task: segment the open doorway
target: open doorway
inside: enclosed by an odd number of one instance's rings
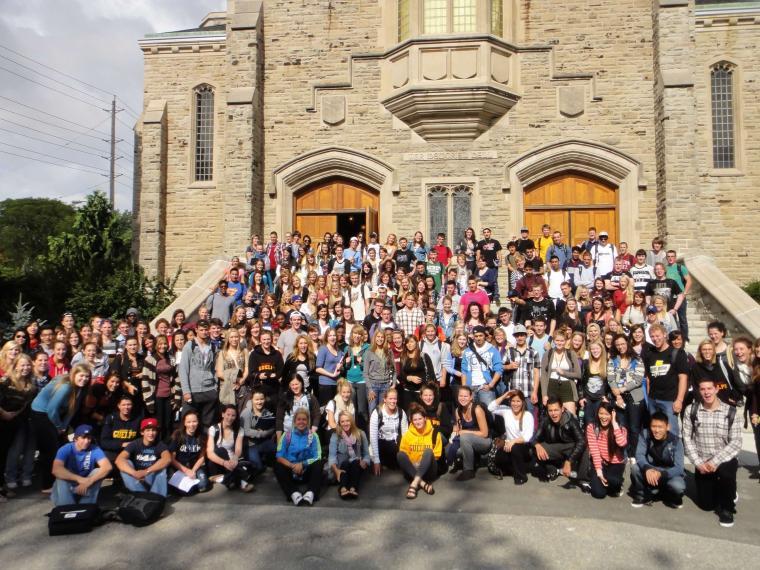
[[[348,243],[351,237],[358,235],[360,233],[366,233],[366,214],[363,212],[346,212],[337,214],[337,224],[335,230],[336,232],[344,237],[344,242]]]

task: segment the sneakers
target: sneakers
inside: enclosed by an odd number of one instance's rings
[[[644,499],[645,498],[634,497],[630,505],[634,508],[640,508],[646,506],[651,506],[653,501]]]
[[[456,480],[459,481],[467,481],[475,478],[475,472],[472,470],[464,470],[457,476]]]
[[[734,526],[734,518],[733,514],[729,511],[719,511],[719,523],[721,527],[729,528]]]
[[[674,509],[679,509],[683,508],[683,498],[680,496],[674,497],[662,502],[668,507]]]
[[[591,487],[590,483],[586,481],[581,481],[580,486],[582,493],[587,494],[591,494]]]
[[[314,496],[313,492],[309,491],[308,491],[303,495],[302,499],[304,503],[308,506],[312,506],[314,501]]]
[[[217,484],[222,482],[224,478],[224,475],[216,475],[209,477],[209,479],[212,483],[217,483]]]
[[[254,489],[254,485],[245,481],[241,481],[240,483],[240,487],[243,492],[248,493],[252,492]]]
[[[610,497],[618,498],[622,496],[623,496],[624,492],[622,488],[621,489],[610,494]]]
[[[31,479],[23,479],[21,485],[24,488],[32,487],[33,483]]]
[[[552,465],[547,465],[546,470],[546,477],[548,481],[553,481],[557,479],[559,477],[560,473],[556,467]]]
[[[303,500],[303,496],[301,493],[297,492],[293,492],[291,495],[291,499],[294,505],[298,506],[302,501]]]
[[[13,481],[8,481],[6,484],[6,488],[10,490],[14,490],[18,488],[19,486],[17,482]]]

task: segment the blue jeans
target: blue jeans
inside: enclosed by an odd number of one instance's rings
[[[652,495],[664,492],[668,493],[670,497],[676,499],[681,497],[685,494],[686,488],[686,483],[683,476],[677,476],[670,479],[667,474],[663,472],[660,478],[658,487],[653,487],[648,483],[644,474],[638,464],[632,464],[630,474],[632,485],[632,495],[636,498],[647,500],[651,499]]]
[[[102,481],[98,481],[89,487],[85,495],[78,495],[73,490],[77,487],[77,483],[60,479],[56,479],[52,489],[51,499],[55,506],[71,505],[76,504],[96,504]]]
[[[125,486],[130,492],[144,492],[148,491],[166,497],[168,493],[167,486],[167,479],[166,468],[159,472],[148,474],[142,482],[129,475],[121,471],[121,476]],[[128,462],[130,466],[134,467],[131,461]]]
[[[248,461],[250,462],[257,473],[265,470],[265,468],[263,456],[273,456],[276,450],[276,445],[274,441],[269,439],[262,442],[255,444],[248,443],[246,453]]]
[[[496,399],[497,395],[495,389],[487,390],[480,390],[476,388],[473,388],[473,392],[475,401],[487,406],[489,404]]]
[[[367,387],[369,393],[370,389],[375,395],[374,400],[370,401],[368,399],[368,416],[370,416],[374,410],[384,399],[385,395],[389,388],[389,386],[385,384],[381,385],[375,385],[369,384]]]
[[[18,482],[19,466],[21,469],[21,479],[25,481],[32,479],[34,468],[34,459],[36,447],[30,421],[24,421],[16,432],[8,452],[5,473],[5,478],[6,482]],[[20,456],[23,456],[23,460],[19,461]]]
[[[673,402],[662,400],[656,400],[650,397],[648,401],[648,410],[650,415],[659,410],[663,412],[667,415],[670,426],[670,432],[677,436],[680,436],[680,428],[678,420],[678,416],[673,410]]]

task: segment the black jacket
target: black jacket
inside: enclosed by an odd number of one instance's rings
[[[568,459],[572,462],[574,462],[580,459],[586,447],[586,441],[583,432],[577,419],[566,410],[562,412],[560,420],[557,424],[553,423],[548,416],[544,417],[535,433],[532,444],[543,443],[553,444],[556,443],[573,443],[574,447]]]

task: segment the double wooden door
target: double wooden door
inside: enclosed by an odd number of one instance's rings
[[[341,179],[333,179],[317,183],[294,197],[294,228],[317,239],[321,238],[325,232],[335,232],[338,226],[338,216],[356,218],[356,230],[349,235],[355,235],[359,230],[368,234],[379,229],[379,194],[371,189],[352,181]]]
[[[524,225],[530,229],[530,235],[534,240],[542,234],[541,229],[544,224],[549,224],[553,231],[558,230],[562,233],[564,242],[573,245],[579,244],[586,239],[589,227],[596,227],[598,231],[608,231],[611,243],[617,243],[618,235],[617,194],[615,188],[589,177],[578,174],[555,176],[525,190],[524,203]]]

